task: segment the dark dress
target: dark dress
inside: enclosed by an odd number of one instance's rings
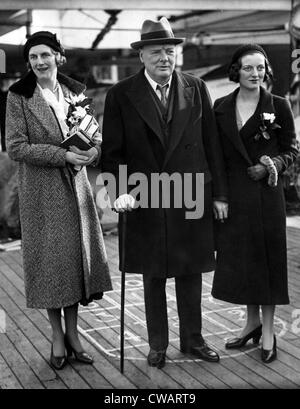
[[[273,95],[261,88],[260,99],[255,112],[238,132],[235,108],[238,89],[231,94],[215,102],[215,112],[223,148],[229,188],[229,216],[226,222],[217,226],[217,263],[213,283],[212,294],[215,298],[238,304],[272,305],[289,303],[287,277],[286,223],[284,193],[280,174],[293,162],[297,155],[296,140],[293,117],[288,102],[283,98]],[[267,182],[268,176],[256,182],[247,175],[247,168],[258,163],[261,155],[267,155],[273,159],[279,174],[277,187],[270,187]],[[268,129],[270,139],[261,138],[256,141],[254,137],[258,132],[261,122],[260,117],[261,113],[275,113],[275,123],[281,127],[274,130]]]

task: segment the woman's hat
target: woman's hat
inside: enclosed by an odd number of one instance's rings
[[[65,52],[59,40],[57,39],[56,34],[54,34],[48,31],[40,31],[31,35],[27,40],[24,46],[23,53],[23,54],[25,61],[28,61],[28,57],[30,48],[34,46],[42,44],[46,45],[50,47],[54,50],[59,52],[63,55],[65,55]]]
[[[256,44],[252,43],[254,44],[245,44],[237,48],[234,53],[231,61],[230,66],[233,64],[237,63],[238,59],[247,54],[252,53],[256,53],[256,52],[260,53],[267,59],[268,59],[266,53],[262,47],[260,45]]]
[[[166,17],[162,17],[159,21],[145,20],[142,26],[141,33],[141,40],[136,42],[131,43],[131,47],[136,50],[137,50],[146,45],[161,44],[177,44],[181,43],[186,39],[182,38],[175,38],[170,25]]]

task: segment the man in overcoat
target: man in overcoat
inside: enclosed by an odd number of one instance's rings
[[[125,245],[125,272],[143,274],[146,319],[150,348],[148,359],[149,366],[164,367],[168,338],[168,323],[165,287],[167,278],[175,277],[175,281],[180,333],[180,350],[211,362],[219,361],[219,355],[207,345],[202,336],[201,307],[202,273],[214,270],[213,212],[220,221],[226,216],[227,209],[226,198],[227,194],[221,149],[219,143],[215,121],[206,85],[201,79],[175,72],[176,45],[185,40],[175,37],[167,20],[164,16],[158,23],[147,19],[142,25],[141,40],[130,44],[134,49],[139,50],[140,59],[144,66],[139,73],[120,82],[110,89],[106,98],[103,125],[102,170],[113,174],[120,183],[114,206],[118,212],[128,211]],[[144,187],[138,196],[132,186],[123,184],[125,164],[128,178],[138,175],[145,176],[140,182]],[[153,185],[158,175],[175,178],[170,184],[170,195],[166,190],[166,184],[160,188],[158,198]],[[190,194],[196,195],[194,214],[186,200],[178,206],[178,199],[182,193],[185,198]],[[142,196],[148,196],[148,207],[144,202]],[[203,203],[203,212],[199,211],[199,202]],[[201,197],[197,193],[201,187]],[[182,184],[173,181],[177,178]]]

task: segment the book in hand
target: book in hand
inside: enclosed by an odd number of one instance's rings
[[[99,126],[97,122],[93,116],[87,113],[82,119],[79,124],[75,126],[70,130],[69,135],[60,145],[62,147],[67,149],[72,145],[76,147],[81,150],[87,150],[97,145],[93,141],[93,139],[97,140],[96,135],[102,135],[98,132]]]
[[[82,130],[78,129],[78,130],[70,134],[60,145],[60,147],[67,149],[71,146],[74,146],[81,150],[85,151],[90,149],[95,146],[95,145],[90,138],[86,136]]]

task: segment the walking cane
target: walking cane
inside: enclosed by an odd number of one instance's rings
[[[125,299],[125,247],[126,235],[127,215],[126,211],[120,215],[122,219],[121,249],[121,306],[120,329],[120,370],[123,375],[124,369],[124,321]]]

